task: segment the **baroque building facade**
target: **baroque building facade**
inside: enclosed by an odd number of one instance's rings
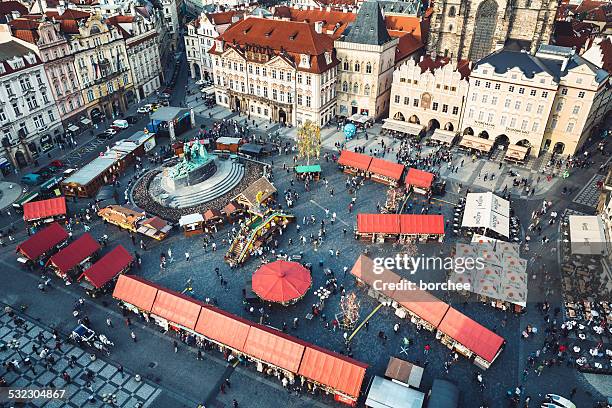
[[[434,3],[434,8],[428,41],[428,49],[435,52],[439,55],[446,56],[456,59],[468,59],[475,62],[501,47],[513,43],[518,43],[519,47],[533,53],[543,44],[548,44],[551,36],[558,2],[554,0],[442,0]]]

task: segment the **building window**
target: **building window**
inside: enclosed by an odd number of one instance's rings
[[[253,69],[252,65],[248,65],[248,70],[249,74],[253,74]]]
[[[3,122],[7,120],[7,117],[3,108],[1,106],[0,109],[0,122]]]
[[[543,112],[543,110],[544,106],[542,105],[538,105],[537,109],[536,113],[537,111],[537,114],[542,114]]]
[[[354,65],[354,71],[356,72],[360,72],[360,63],[358,62],[357,61]]]
[[[498,97],[496,96],[492,96],[491,104],[493,105],[497,105],[498,99]]]
[[[263,94],[264,98],[267,98],[268,96],[268,88],[264,86],[263,89]]]
[[[413,101],[413,105],[414,107],[418,107],[419,105],[419,100],[415,98]]]
[[[311,98],[310,96],[306,96],[306,107],[310,108],[311,106]]]
[[[490,89],[491,85],[491,82],[487,81],[485,83],[485,88]]]
[[[584,98],[585,94],[585,93],[584,91],[580,91],[578,94],[579,99],[580,98]]]
[[[520,101],[516,101],[515,104],[515,110],[520,110],[521,106],[521,102]]]
[[[468,115],[468,116],[470,119],[474,117],[474,110],[472,109],[470,109]]]
[[[369,96],[370,94],[370,86],[366,84],[364,88],[364,95]]]
[[[279,79],[282,81],[284,81],[285,78],[283,77],[285,76],[283,71],[280,71],[279,74]]]
[[[485,93],[482,97],[482,103],[488,103],[488,95],[486,94]]]
[[[42,115],[38,115],[33,118],[34,120],[35,125],[37,128],[41,128],[43,127],[45,123]]]
[[[452,5],[449,9],[448,16],[450,17],[454,17],[456,14],[456,8],[453,6]]]
[[[519,89],[519,94],[524,94],[525,92],[525,88],[521,87]]]
[[[359,86],[357,82],[356,81],[353,85],[353,92],[354,94],[358,94],[359,92]]]
[[[370,62],[367,62],[366,67],[366,73],[372,73],[372,67]]]
[[[510,127],[513,128],[516,126],[516,118],[514,117],[512,117],[510,121]]]
[[[262,76],[266,77],[267,75],[267,68],[263,67],[262,70]]]
[[[532,104],[531,103],[527,103],[526,108],[526,112],[531,112],[532,108]]]
[[[394,102],[397,104],[401,103],[400,102],[400,97],[399,95],[395,95],[394,98]],[[346,82],[345,83],[346,85]]]
[[[114,87],[112,81],[109,81],[107,84],[107,90],[109,94],[113,93],[114,91]]]
[[[530,92],[530,96],[536,96],[536,90],[532,89]]]
[[[532,132],[537,132],[538,130],[539,125],[538,122],[534,122],[532,126]]]
[[[527,129],[528,122],[527,120],[523,120],[521,124],[521,130],[523,130],[523,131]]]
[[[472,101],[475,102],[477,99],[478,95],[477,93],[473,93],[472,97]]]
[[[580,110],[580,106],[579,105],[575,105],[573,108],[572,113],[573,115],[577,115],[578,114]]]
[[[476,87],[480,86],[480,80],[475,80],[475,85]]]
[[[493,113],[489,113],[487,118],[487,122],[489,123],[493,123],[494,118],[494,114]]]
[[[34,96],[30,96],[26,98],[26,101],[29,109],[32,110],[36,109],[38,106],[38,104],[35,97]]]
[[[506,116],[502,116],[500,120],[500,124],[501,126],[505,126],[507,119],[507,117]]]
[[[342,91],[344,92],[348,92],[348,84],[345,80],[342,85]],[[397,102],[399,102],[399,95],[396,95],[396,99],[398,99]]]
[[[344,60],[343,63],[343,70],[348,71],[349,69],[349,64],[348,60]]]
[[[454,106],[452,110],[452,114],[455,115],[457,115],[459,111],[459,107],[455,106]]]
[[[564,101],[562,100],[560,100],[557,104],[556,111],[558,112],[562,110],[564,105]]]
[[[261,67],[257,66],[255,68],[255,73],[256,75],[260,75],[260,68]]]
[[[509,98],[505,100],[504,106],[505,108],[509,108],[511,103],[511,98],[510,100]]]
[[[302,96],[303,95],[299,94],[297,96],[297,105],[301,105],[300,106],[302,105],[303,98],[302,100]]]
[[[509,92],[514,92],[515,87],[513,86],[509,86]]]
[[[306,75],[306,85],[310,86],[311,84],[311,77],[310,75]]]
[[[277,79],[277,71],[273,69],[272,72],[272,79]]]
[[[408,97],[404,97],[404,105],[409,105],[409,99]]]
[[[456,92],[456,88],[457,89],[455,86],[451,86],[451,92]]]
[[[249,84],[249,88],[250,94],[254,94],[255,93],[254,90],[254,86],[253,84]]]
[[[49,99],[46,93],[47,92],[42,92],[42,95],[43,103],[47,104],[49,103]]]
[[[551,121],[550,129],[551,127],[551,129],[555,129],[557,125],[558,121],[558,119],[557,118],[553,118]]]
[[[569,122],[567,125],[566,131],[567,133],[571,133],[574,129],[574,124],[573,122]]]
[[[582,78],[577,78],[576,81],[577,84],[582,84],[583,81]]]
[[[288,103],[292,103],[293,102],[292,98],[292,94],[291,93],[287,93],[287,101]]]
[[[300,74],[297,74],[297,82],[298,84],[302,84],[302,74],[298,73]]]
[[[543,91],[542,94],[542,98],[546,98],[548,97],[548,93],[547,91]]]
[[[442,111],[443,113],[447,113],[448,111],[448,106],[447,104],[443,104],[442,107]]]
[[[437,111],[438,109],[438,104],[437,102],[433,102],[432,107],[433,110]]]
[[[292,75],[291,73],[287,73],[286,76],[287,81],[290,82],[292,79]]]
[[[484,113],[483,111],[479,111],[478,118],[479,121],[482,121],[484,117]]]
[[[563,88],[561,91],[561,95],[565,96],[566,94],[567,96],[568,90],[567,88]]]
[[[496,83],[494,88],[496,89],[494,90],[500,90],[501,86],[499,83]]]
[[[55,121],[55,119],[54,114],[52,110],[49,110],[48,113],[49,119],[51,122]]]
[[[272,99],[275,100],[277,99],[278,93],[277,95],[277,91],[278,90],[274,89],[272,91]]]
[[[123,83],[124,85],[128,85],[129,81],[129,76],[126,72],[123,76]]]
[[[88,102],[92,102],[94,99],[94,95],[93,90],[89,89],[87,92]]]

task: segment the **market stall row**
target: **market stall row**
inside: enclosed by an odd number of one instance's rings
[[[338,162],[344,172],[348,174],[362,176],[387,185],[398,186],[403,175],[405,169],[404,165],[354,152],[347,150],[343,150],[340,155]]]
[[[488,369],[503,349],[505,340],[500,336],[476,322],[437,298],[426,291],[413,288],[408,289],[407,280],[387,269],[375,270],[373,260],[362,254],[351,270],[351,274],[357,279],[358,283],[368,285],[368,294],[381,302],[389,302],[396,310],[395,314],[402,318],[409,316],[411,322],[436,333],[436,337],[445,345],[470,359],[478,366],[484,369]],[[381,289],[376,291],[375,286]]]
[[[385,242],[385,240],[417,240],[426,241],[430,239],[434,239],[441,242],[444,237],[444,217],[441,215],[419,214],[362,214],[357,214],[357,221],[356,238],[360,239],[369,240],[373,242]]]
[[[147,321],[151,319],[164,328],[195,335],[217,345],[221,351],[229,352],[237,358],[247,358],[256,364],[258,371],[282,374],[292,382],[299,376],[335,395],[336,400],[352,405],[357,401],[363,382],[367,365],[355,360],[305,342],[268,327],[254,323],[160,286],[138,277],[120,275],[112,296],[121,301],[129,310],[143,315]]]
[[[34,201],[23,204],[23,218],[25,222],[31,225],[38,225],[44,223],[50,223],[56,221],[65,221],[67,214],[67,210],[65,197],[58,197],[45,200]]]
[[[145,212],[140,212],[129,208],[116,205],[110,205],[99,210],[98,214],[104,221],[130,231],[139,233],[157,240],[163,240],[168,234],[173,226],[168,222],[156,216],[147,218]]]

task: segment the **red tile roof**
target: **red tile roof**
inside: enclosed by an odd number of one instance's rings
[[[20,15],[24,15],[28,13],[28,9],[24,5],[17,1],[0,1],[0,15],[7,15],[17,11]]]
[[[110,252],[105,255],[88,269],[84,271],[79,280],[84,277],[96,288],[100,288],[110,281],[132,263],[133,259],[131,255],[123,246],[119,245]]]
[[[29,221],[42,219],[59,215],[66,215],[66,201],[65,197],[58,197],[45,200],[30,202],[23,205],[23,217],[25,221]]]
[[[356,13],[351,13],[332,10],[332,11],[317,9],[304,10],[292,8],[285,6],[280,6],[275,9],[275,17],[288,19],[291,21],[296,21],[310,23],[323,22],[323,32],[329,34],[335,39],[339,38],[349,24],[354,21],[356,17]]]
[[[607,39],[601,41],[599,45],[602,51],[603,55],[603,64],[602,68],[606,70],[612,74],[612,40],[609,38],[605,38]]]
[[[245,48],[250,47],[256,48],[261,47],[262,51],[271,51],[274,56],[280,56],[290,59],[297,67],[301,55],[305,54],[311,56],[311,69],[298,68],[298,70],[321,73],[338,64],[333,45],[333,40],[329,35],[316,33],[312,24],[250,17],[233,24],[218,38],[224,41],[226,46],[234,48],[243,54]],[[330,52],[332,57],[329,65],[324,56],[325,52]],[[219,53],[214,45],[210,53]]]
[[[235,16],[242,18],[245,12],[241,11],[231,10],[231,11],[220,12],[216,13],[212,13],[206,14],[207,18],[215,25],[221,25],[228,24],[232,23],[232,18]]]
[[[399,40],[398,44],[396,48],[395,61],[396,63],[401,61],[414,53],[418,50],[424,47],[424,46],[420,39],[409,33],[404,33],[393,31],[389,31],[392,37],[396,37],[395,33],[399,33]]]
[[[50,18],[55,18],[55,20],[76,20],[80,19],[89,18],[91,14],[89,13],[74,9],[68,9],[61,13],[54,11],[45,11],[45,15]]]
[[[54,222],[47,227],[39,231],[27,240],[17,246],[16,250],[34,262],[42,255],[60,243],[68,239],[68,234],[65,229],[61,227],[58,223]]]

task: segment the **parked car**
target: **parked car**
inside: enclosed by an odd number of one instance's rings
[[[124,129],[128,128],[129,124],[127,120],[119,119],[120,120],[115,120],[111,126],[112,128],[119,129]]]
[[[27,184],[31,185],[35,185],[42,181],[43,177],[39,174],[34,173],[30,173],[21,177],[21,182]]]
[[[151,107],[151,112],[155,112],[159,107],[159,105],[157,104],[152,104]]]
[[[115,135],[117,134],[117,130],[111,127],[111,128],[105,130],[103,133],[108,135],[109,138],[111,138]]]
[[[60,160],[54,160],[50,162],[50,166],[52,166],[58,169],[61,168],[65,167],[65,164]]]
[[[197,81],[194,83],[197,85],[204,85],[208,82],[204,79],[201,79]]]
[[[143,106],[137,109],[137,113],[141,114],[145,114],[150,112],[151,110],[151,106],[152,105],[148,104]]]

